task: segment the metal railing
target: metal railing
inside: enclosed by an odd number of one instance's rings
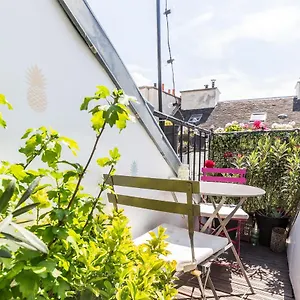
[[[152,112],[156,118],[157,117],[159,122],[164,122],[162,128],[167,138],[177,155],[181,162],[189,165],[191,178],[194,180],[200,180],[201,173],[201,169],[204,165],[205,160],[208,159],[210,150],[211,142],[211,131],[204,129],[198,127],[190,123],[181,120],[157,111]]]

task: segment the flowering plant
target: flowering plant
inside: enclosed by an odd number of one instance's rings
[[[273,129],[293,129],[296,124],[293,120],[292,122],[290,122],[286,124],[273,123],[271,127]]]
[[[262,122],[258,120],[253,122],[252,126],[246,123],[239,123],[236,121],[232,121],[231,123],[227,123],[224,128],[220,127],[215,130],[215,133],[230,132],[249,131],[267,130],[267,129],[266,125]]]
[[[212,160],[206,160],[204,165],[205,165],[206,168],[213,168],[215,166],[215,162]]]

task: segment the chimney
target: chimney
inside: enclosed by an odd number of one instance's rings
[[[175,95],[175,89],[172,89],[172,93],[174,97]]]
[[[212,84],[212,88],[215,88],[215,85],[216,79],[211,79]]]
[[[205,86],[204,84],[205,89],[208,89],[208,85],[209,86],[207,83]]]
[[[156,88],[157,87],[157,83],[154,83],[154,87]]]
[[[172,93],[171,92],[170,88],[169,90],[168,88],[168,94]]]
[[[295,87],[296,91],[296,96],[299,101],[300,99],[300,79],[299,79]]]
[[[164,89],[165,85],[163,83],[162,85],[162,91],[164,91]]]

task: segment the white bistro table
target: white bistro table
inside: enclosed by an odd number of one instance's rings
[[[260,188],[247,185],[243,185],[230,183],[208,182],[202,181],[200,183],[200,195],[210,196],[212,200],[215,210],[214,212],[208,220],[203,227],[201,231],[203,232],[210,226],[214,219],[214,218],[218,217],[218,213],[222,207],[226,202],[226,198],[230,197],[231,198],[241,198],[238,204],[233,206],[231,211],[229,215],[220,223],[220,228],[215,235],[219,235],[222,232],[224,228],[234,215],[239,208],[240,208],[247,198],[252,197],[264,196],[265,192],[264,190]],[[217,205],[214,200],[214,197],[222,197],[221,201]]]
[[[200,184],[200,195],[210,196],[210,198],[214,207],[214,211],[207,221],[201,229],[201,232],[205,232],[206,230],[211,224],[215,218],[218,218],[220,225],[218,229],[215,233],[215,235],[220,235],[222,231],[231,243],[230,247],[243,274],[249,286],[252,293],[255,293],[237,252],[231,240],[226,228],[227,223],[228,223],[247,198],[254,197],[263,196],[266,192],[260,188],[247,185],[234,184],[230,183],[209,182],[201,181]],[[233,198],[240,198],[239,204],[231,206],[230,212],[224,220],[220,217],[219,212],[225,204],[228,197]],[[215,202],[215,197],[221,197],[221,201],[218,203]]]

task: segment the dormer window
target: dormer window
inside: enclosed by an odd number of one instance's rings
[[[191,115],[191,116],[188,121],[188,123],[190,123],[194,124],[199,123],[203,115],[204,114],[195,114]]]
[[[252,113],[250,118],[250,122],[252,122],[259,121],[264,122],[266,121],[267,113],[263,112],[260,112],[256,113]]]

